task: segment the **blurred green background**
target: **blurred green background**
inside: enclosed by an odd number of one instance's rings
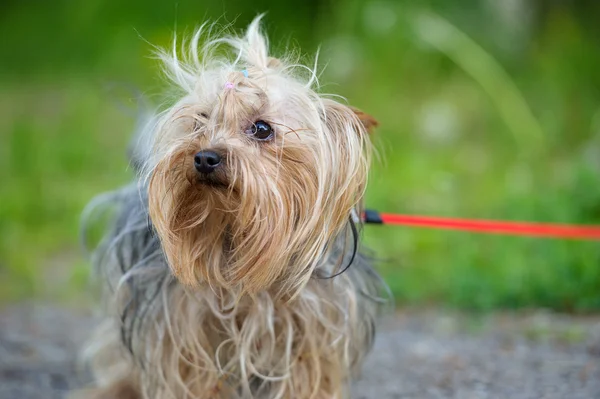
[[[169,46],[174,29],[184,35],[206,20],[230,22],[240,30],[259,12],[268,12],[264,22],[275,54],[300,45],[308,63],[320,44],[324,91],[342,94],[354,105],[376,116],[382,124],[375,138],[382,158],[374,167],[367,198],[368,206],[382,211],[447,216],[600,224],[600,3],[593,1],[492,0],[468,1],[400,1],[312,0],[303,2],[222,0],[28,1],[4,0],[0,5],[0,223],[0,302],[13,301],[34,296],[53,300],[80,298],[85,291],[88,268],[78,244],[78,218],[84,206],[94,195],[117,187],[132,178],[124,152],[134,125],[139,92],[157,104],[164,86],[149,43]],[[546,307],[564,311],[586,312],[600,309],[600,243],[493,236],[398,227],[367,226],[366,240],[383,260],[380,268],[400,304],[439,305],[481,310],[500,308]]]

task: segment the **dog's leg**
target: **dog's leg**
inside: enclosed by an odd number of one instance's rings
[[[99,327],[87,346],[83,354],[86,362],[90,366],[95,380],[96,388],[79,391],[72,395],[69,399],[142,399],[140,384],[136,368],[121,340],[117,323],[112,319],[107,319]]]
[[[141,399],[142,397],[138,389],[136,382],[128,379],[124,379],[116,382],[109,386],[105,387],[81,391],[69,397],[69,399]]]
[[[288,398],[332,399],[340,399],[348,397],[348,390],[343,377],[344,373],[340,368],[340,364],[321,357],[309,359],[300,357],[292,369],[289,380],[285,382],[284,394],[283,397]]]

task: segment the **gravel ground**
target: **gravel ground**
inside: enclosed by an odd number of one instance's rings
[[[365,366],[362,378],[355,383],[354,399],[431,398],[533,398],[600,398],[600,317],[576,318],[540,312],[523,315],[498,314],[482,318],[437,311],[413,311],[402,312],[382,323],[374,349]],[[95,322],[88,312],[45,305],[29,305],[14,306],[0,310],[0,399],[48,399],[63,398],[67,390],[86,382],[76,378],[76,349]]]

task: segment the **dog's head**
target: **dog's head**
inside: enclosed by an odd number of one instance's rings
[[[186,93],[177,103],[163,114],[153,131],[153,149],[147,161],[149,212],[174,275],[185,285],[205,284],[252,294],[278,283],[278,290],[291,295],[304,285],[333,240],[348,224],[351,213],[358,209],[366,184],[369,160],[369,141],[367,131],[377,123],[369,116],[341,103],[322,97],[312,89],[316,82],[315,70],[268,56],[267,41],[259,31],[259,19],[255,19],[243,37],[228,37],[211,40],[199,51],[200,30],[192,39],[186,56],[181,59],[174,53],[161,55],[170,79]],[[224,45],[234,50],[231,58],[217,55]],[[303,69],[309,75],[304,79],[293,72]]]

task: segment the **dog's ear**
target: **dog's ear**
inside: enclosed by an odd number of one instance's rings
[[[366,133],[370,136],[379,124],[378,121],[372,116],[356,108],[336,102],[330,99],[323,99],[324,111],[322,116],[323,120],[331,131],[334,132],[347,131],[348,127],[352,126],[355,131],[360,131],[361,134]]]
[[[268,57],[267,63],[267,67],[270,68],[275,69],[279,68],[282,64],[280,60],[276,58],[272,57]]]
[[[373,134],[374,133],[374,129],[379,126],[379,122],[372,116],[354,107],[350,107],[350,109],[354,112],[361,122],[369,134]]]

